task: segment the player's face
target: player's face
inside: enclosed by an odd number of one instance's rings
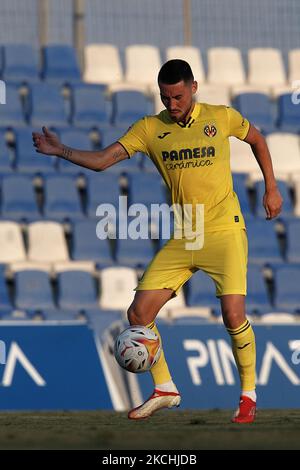
[[[193,104],[193,96],[197,90],[197,82],[193,81],[186,83],[183,80],[175,84],[167,84],[159,83],[161,99],[169,114],[172,120],[176,122],[183,121],[185,120],[192,108]]]

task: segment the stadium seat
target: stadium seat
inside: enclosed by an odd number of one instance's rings
[[[81,316],[77,310],[73,310],[51,309],[46,309],[44,308],[41,312],[44,320],[46,321],[57,322],[72,322],[72,323],[81,321],[82,323],[83,316]]]
[[[286,76],[282,56],[280,50],[272,48],[254,48],[248,50],[248,68],[249,66],[248,80],[251,85],[261,85],[274,86],[286,84]]]
[[[267,313],[263,314],[260,318],[260,322],[263,324],[268,324],[272,325],[277,324],[286,324],[297,323],[297,319],[295,315],[288,313],[273,312],[271,313]]]
[[[271,311],[272,307],[270,301],[268,297],[266,284],[264,278],[261,268],[258,266],[249,265],[247,275],[247,288],[246,305],[246,309],[247,313],[262,313],[266,311]]]
[[[0,173],[1,175],[10,174],[13,172],[12,162],[11,161],[9,151],[6,142],[5,132],[0,130]],[[1,105],[0,108],[1,110]]]
[[[96,286],[95,280],[90,273],[82,271],[65,271],[58,274],[57,278],[58,286],[58,304],[61,309],[69,309],[78,310],[88,308],[96,308],[98,305]]]
[[[119,324],[123,317],[124,316],[122,310],[106,310],[98,308],[99,309],[85,309],[84,312],[87,318],[89,324],[91,325],[97,336],[101,340],[105,334],[107,329],[109,329],[113,324],[117,322]]]
[[[43,66],[42,75],[45,80],[61,84],[64,83],[68,83],[79,82],[81,78],[80,70],[75,49],[71,46],[59,44],[61,45],[48,45],[43,47]]]
[[[31,173],[29,174],[38,173],[54,173],[56,170],[55,166],[56,166],[57,157],[48,156],[37,154],[33,146],[32,141],[32,129],[19,129],[15,130],[16,150],[16,167],[19,172],[24,173]]]
[[[300,106],[293,103],[291,94],[284,94],[278,97],[278,103],[278,126],[281,131],[287,132],[296,133],[300,132]]]
[[[289,70],[288,79],[290,84],[294,83],[292,82],[294,81],[298,81],[300,76],[300,48],[296,49],[293,49],[289,51],[288,56]]]
[[[300,263],[300,219],[296,219],[290,221],[286,223],[287,235],[287,248],[286,257],[288,262],[293,263]]]
[[[274,131],[274,125],[272,111],[272,106],[268,96],[264,94],[260,93],[246,93],[235,96],[235,105],[234,107],[254,125],[262,131],[266,132],[270,132]]]
[[[161,62],[159,50],[157,47],[144,44],[145,45],[131,45],[126,47],[125,52],[125,59],[126,67],[125,80],[130,83],[142,84],[152,86],[157,83],[157,77],[161,66]]]
[[[295,197],[295,208],[294,212],[297,217],[299,217],[300,215],[300,174],[295,174],[297,175],[293,175],[292,180],[293,180]]]
[[[299,138],[297,135],[288,133],[272,133],[267,136],[266,140],[271,154],[273,166],[276,178],[283,179],[288,179],[297,172],[300,172],[300,151]]]
[[[294,211],[289,188],[286,182],[284,181],[277,180],[277,185],[280,192],[283,198],[282,209],[280,215],[286,218],[289,217],[293,217],[293,211]],[[258,217],[266,218],[266,213],[263,204],[263,199],[265,192],[265,185],[264,181],[260,181],[256,183],[256,207],[255,212]]]
[[[3,47],[4,59],[4,64],[3,79],[7,82],[14,82],[20,84],[27,82],[39,82],[39,62],[38,51],[28,44],[8,44]]]
[[[232,86],[245,83],[245,73],[241,53],[239,49],[227,47],[221,47],[219,48],[210,48],[208,51],[208,83],[212,84]]]
[[[137,276],[135,270],[127,267],[111,267],[102,269],[101,274],[101,285],[100,306],[102,309],[113,310],[127,310],[131,303],[134,297],[134,290],[137,285]]]
[[[151,238],[145,239],[138,239],[136,240],[128,238],[129,239],[122,239],[118,238],[116,246],[116,259],[119,264],[124,266],[135,267],[145,267],[152,259],[154,255],[154,250]]]
[[[99,85],[85,84],[81,84],[72,87],[72,121],[73,125],[79,128],[87,128],[100,127],[102,128],[110,124],[111,114],[111,103],[106,99],[103,87]]]
[[[221,105],[230,106],[231,104],[229,89],[227,86],[214,85],[200,84],[200,85],[196,94],[196,98],[197,102],[202,102],[214,105]]]
[[[27,309],[40,310],[44,308],[49,309],[55,308],[52,290],[50,282],[49,275],[43,271],[33,270],[27,270],[25,271],[20,271],[15,273],[15,307],[22,309]]]
[[[138,91],[118,91],[112,95],[113,109],[113,119],[112,121],[115,126],[123,127],[127,127],[139,119],[146,115],[153,113],[153,110],[150,102],[149,102],[144,94]]]
[[[91,140],[89,136],[89,132],[86,130],[71,128],[71,129],[60,130],[60,137],[62,142],[67,146],[78,149],[91,151],[93,148]],[[92,170],[83,167],[72,163],[65,159],[59,157],[58,162],[58,167],[60,172],[66,174],[72,174],[76,175],[82,173],[86,173],[91,174]]]
[[[229,142],[230,140],[230,160],[231,168],[232,172],[236,173],[240,173],[257,174],[260,170],[257,162],[253,153],[252,153],[250,145],[234,137],[230,137]]]
[[[76,182],[74,178],[69,176],[49,176],[44,183],[44,202],[43,213],[46,218],[62,221],[65,220],[75,220],[82,219],[84,216],[81,205],[79,194],[76,186]]]
[[[26,126],[25,114],[22,106],[21,99],[18,88],[13,85],[6,85],[6,101],[5,105],[0,104],[0,128],[21,128]]]
[[[300,292],[299,288],[300,270],[300,265],[284,265],[276,268],[275,273],[275,307],[283,312],[287,309],[300,310]]]
[[[160,204],[166,202],[166,195],[165,188],[158,174],[150,174],[144,173],[137,175],[133,174],[129,175],[129,198],[131,204],[137,203],[141,203],[147,206],[149,211],[151,204]]]
[[[0,311],[5,310],[12,308],[12,304],[10,300],[7,286],[6,281],[4,277],[4,273],[2,272],[0,272]]]
[[[253,264],[282,263],[282,257],[281,257],[275,229],[275,222],[270,220],[246,220],[246,224],[248,237],[248,244],[249,250],[248,254],[249,262]]]
[[[12,176],[9,176],[3,179],[2,188],[2,217],[5,218],[17,220],[23,220],[32,221],[41,217],[38,207],[32,180],[29,177],[20,175],[16,175]]]
[[[111,265],[114,263],[110,247],[109,240],[107,239],[102,240],[97,237],[96,230],[96,220],[88,220],[86,221],[79,221],[73,224],[72,239],[72,256],[73,260],[92,260],[97,263],[102,267],[106,267]]]
[[[44,221],[42,222],[34,222],[28,225],[28,258],[30,261],[45,262],[68,261],[69,257],[67,246],[62,226],[56,222]]]
[[[87,212],[90,217],[96,217],[96,212],[97,208],[100,204],[107,203],[112,205],[117,210],[119,203],[120,190],[119,183],[119,178],[116,174],[106,173],[101,173],[90,174],[87,180]]]
[[[84,50],[85,62],[84,81],[89,83],[102,84],[108,84],[123,81],[123,75],[120,57],[119,56],[119,52],[116,46],[109,44],[87,44]]]
[[[212,308],[219,308],[220,302],[216,297],[216,291],[215,286],[213,281],[207,274],[200,270],[192,275],[187,284],[187,304],[194,307],[199,306],[204,306]]]
[[[181,59],[187,61],[190,65],[193,72],[194,77],[198,84],[202,84],[205,80],[205,76],[203,64],[200,50],[196,47],[190,46],[173,46],[166,49],[166,56],[167,60],[176,59]]]
[[[44,83],[32,84],[30,96],[31,96],[31,110],[30,115],[31,125],[40,127],[42,126],[62,128],[69,126],[68,117],[66,112],[64,100],[59,86],[54,84]]]
[[[8,263],[18,261],[26,261],[26,256],[25,247],[20,226],[17,223],[9,221],[0,221],[0,263]]]
[[[246,182],[247,176],[245,173],[233,173],[233,184],[234,190],[238,197],[240,205],[243,215],[247,216],[251,216],[252,212],[250,204],[250,200]]]

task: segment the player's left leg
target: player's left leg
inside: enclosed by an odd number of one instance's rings
[[[241,384],[241,395],[238,409],[232,421],[238,423],[249,423],[254,421],[256,409],[255,376],[256,353],[255,338],[253,330],[245,314],[245,296],[237,294],[220,296],[222,312],[224,323],[231,338],[233,354],[238,368]]]

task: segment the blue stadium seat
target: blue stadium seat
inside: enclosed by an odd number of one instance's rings
[[[143,154],[142,157],[141,162],[141,166],[143,171],[149,173],[155,173],[155,175],[158,171],[156,167],[152,161],[147,155]]]
[[[87,131],[72,128],[59,131],[61,140],[65,145],[78,149],[91,151],[93,148],[91,140]],[[65,173],[72,174],[87,173],[91,173],[91,170],[74,164],[62,158],[58,158],[58,165],[60,172]]]
[[[117,261],[120,265],[132,267],[140,266],[145,267],[152,259],[154,255],[154,248],[151,239],[139,239],[135,240],[131,239],[122,239],[118,238],[116,246],[116,257]]]
[[[22,127],[26,126],[25,116],[23,110],[18,88],[12,85],[12,86],[6,85],[6,104],[4,105],[0,104],[0,127],[4,128],[17,127]]]
[[[77,310],[72,310],[52,309],[43,309],[41,313],[42,313],[43,319],[47,321],[64,322],[72,322],[80,320],[80,318],[79,314]]]
[[[113,323],[118,322],[118,323],[123,319],[122,311],[114,310],[115,311],[109,310],[103,310],[98,308],[96,309],[85,309],[84,312],[86,316],[88,321],[100,340],[102,339],[106,331]]]
[[[15,175],[13,176],[9,176],[3,179],[2,188],[2,217],[14,220],[22,220],[33,221],[42,217],[38,209],[35,193],[32,180],[29,177],[20,175]]]
[[[53,84],[41,83],[39,84],[32,84],[31,87],[30,113],[31,125],[40,127],[43,126],[63,128],[69,126],[68,118],[63,97],[60,88]]]
[[[291,310],[291,309],[300,311],[300,291],[299,287],[300,271],[300,265],[284,265],[276,268],[275,273],[275,307],[279,310],[284,311],[287,309]]]
[[[4,275],[4,271],[1,270],[0,273],[0,310],[4,310],[12,308],[12,304],[9,297],[8,289],[6,283],[6,281]]]
[[[97,292],[95,280],[89,272],[81,271],[65,271],[59,273],[57,277],[58,283],[58,304],[61,309],[74,309],[78,310],[86,308],[96,308],[98,305]]]
[[[45,217],[56,220],[73,220],[82,219],[84,215],[82,211],[80,199],[76,186],[76,182],[73,177],[65,176],[49,176],[46,180],[44,186],[44,193],[45,199],[43,212]]]
[[[270,220],[250,220],[248,218],[246,222],[249,248],[248,257],[250,263],[260,264],[269,263],[282,263],[282,258],[280,254],[279,246],[275,229],[275,222]]]
[[[16,164],[17,170],[23,173],[53,173],[57,170],[55,168],[57,157],[46,156],[36,153],[35,149],[32,143],[32,134],[31,129],[19,129],[15,130],[16,148]]]
[[[300,263],[300,220],[295,218],[294,220],[290,220],[287,224],[287,252],[286,254],[287,258],[287,262]]]
[[[252,214],[249,197],[248,190],[246,184],[247,175],[243,173],[233,173],[233,184],[234,190],[238,197],[240,205],[243,215],[247,216],[251,216]]]
[[[43,48],[43,69],[42,73],[45,80],[62,84],[63,83],[70,83],[79,82],[81,78],[80,70],[75,50],[72,46],[64,45],[48,45]]]
[[[85,84],[81,84],[72,87],[72,121],[74,126],[88,128],[99,127],[103,128],[110,125],[111,111],[111,103],[105,98],[105,90],[102,85]]]
[[[251,123],[258,127],[265,132],[270,132],[274,131],[274,120],[272,110],[272,106],[270,100],[268,96],[262,93],[243,93],[235,97],[234,104],[236,108],[240,111],[242,115],[246,117]]]
[[[87,196],[87,210],[89,217],[96,217],[96,210],[99,204],[107,203],[112,204],[115,208],[117,210],[119,203],[120,189],[119,184],[119,180],[118,176],[114,174],[110,174],[105,172],[106,173],[93,173],[88,177]]]
[[[10,44],[3,47],[4,61],[4,65],[3,78],[5,81],[14,82],[21,84],[25,82],[35,82],[39,81],[39,64],[38,51],[28,44]]]
[[[4,131],[0,131],[0,173],[3,174],[9,174],[13,172],[12,163],[10,159],[9,151],[6,142],[5,132]]]
[[[278,126],[281,131],[288,132],[296,133],[300,132],[300,106],[293,103],[291,94],[285,94],[278,97]]]
[[[199,270],[191,276],[187,284],[187,302],[188,306],[206,306],[219,309],[220,305],[220,301],[216,297],[215,291],[216,292],[215,286],[213,281],[208,275],[203,272]]]
[[[96,234],[96,230],[97,220],[88,220],[84,221],[79,221],[73,224],[72,257],[75,260],[92,260],[99,264],[102,267],[111,266],[114,262],[112,256],[108,239],[100,240]]]
[[[278,180],[277,182],[278,188],[283,198],[283,203],[282,207],[281,216],[286,217],[293,217],[294,210],[289,189],[287,182]],[[265,190],[265,185],[264,181],[260,181],[256,183],[256,210],[255,212],[257,216],[264,218],[266,217],[266,213],[264,207],[262,203]]]
[[[266,311],[271,311],[272,307],[269,300],[266,286],[261,268],[258,266],[254,266],[248,265],[247,282],[246,310],[249,313],[262,313]]]
[[[166,202],[166,197],[165,188],[163,185],[160,175],[156,174],[151,174],[143,173],[138,175],[134,174],[129,175],[129,185],[130,203],[144,203],[149,209],[151,204],[160,204]]]
[[[149,101],[144,94],[138,91],[119,91],[114,93],[112,97],[113,107],[113,124],[117,126],[125,126],[133,124],[137,120],[153,112],[153,105]]]
[[[37,270],[27,270],[23,271],[15,272],[15,307],[22,309],[30,309],[34,310],[51,309],[55,308],[49,276],[46,272]]]

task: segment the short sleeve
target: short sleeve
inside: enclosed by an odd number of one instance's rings
[[[146,121],[145,117],[138,121],[133,124],[122,137],[117,140],[125,149],[130,157],[136,152],[140,152],[147,153],[147,142]]]
[[[230,136],[234,136],[240,139],[240,140],[244,140],[246,137],[248,133],[250,125],[249,121],[245,118],[236,110],[233,108],[230,107],[226,108],[228,119],[228,128],[229,130],[228,135]]]

